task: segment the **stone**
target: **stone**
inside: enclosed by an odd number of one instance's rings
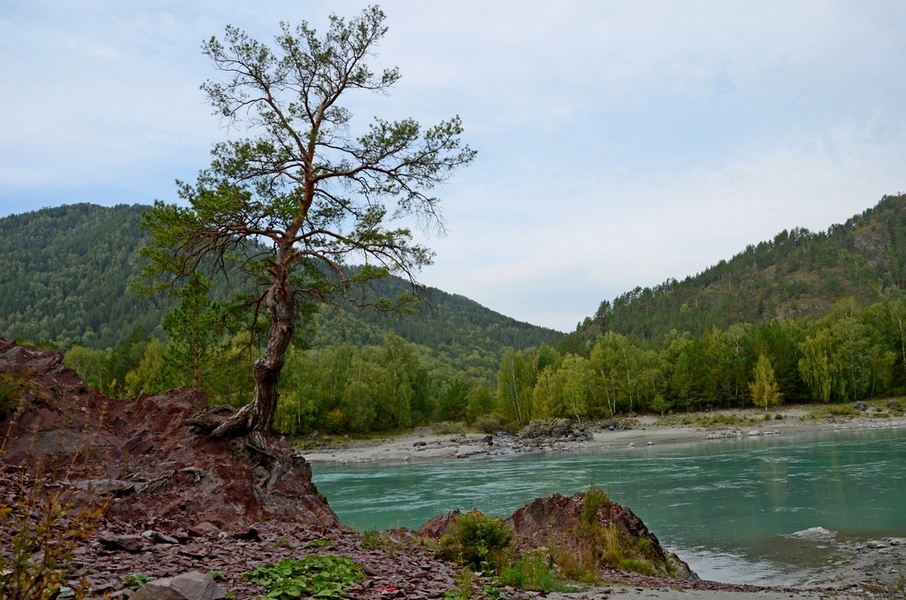
[[[156,544],[179,544],[179,540],[171,536],[152,530],[146,530],[140,535],[144,538]]]
[[[204,521],[194,526],[189,528],[189,534],[196,537],[216,537],[220,532],[220,528],[208,521]]]
[[[147,583],[133,596],[133,600],[221,600],[226,598],[226,594],[216,583],[211,575],[202,573],[198,571],[192,571],[174,577],[159,579]]]
[[[887,407],[890,408],[901,408],[901,405],[902,406],[900,402],[896,400],[891,400],[887,402]]]
[[[117,535],[110,532],[104,532],[99,535],[98,540],[103,547],[108,550],[119,551],[125,551],[131,553],[138,553],[143,551],[144,547],[144,543],[142,537],[137,535]]]
[[[869,410],[869,406],[864,402],[859,401],[861,402],[858,402],[854,403],[854,407],[858,410],[862,412],[865,412]]]
[[[260,540],[260,535],[257,529],[253,527],[250,527],[245,530],[234,534],[233,537],[240,540]]]

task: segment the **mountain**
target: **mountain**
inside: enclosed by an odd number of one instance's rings
[[[150,241],[140,224],[142,214],[151,207],[142,205],[106,207],[78,203],[0,218],[0,335],[52,343],[64,347],[74,344],[101,349],[111,347],[128,338],[136,326],[160,336],[162,317],[175,305],[173,300],[163,295],[141,300],[130,291],[128,281],[138,275],[142,260],[139,250]],[[490,310],[465,297],[428,288],[428,303],[421,312],[411,315],[384,315],[368,311],[323,309],[317,316],[315,332],[309,343],[316,348],[343,341],[357,345],[380,343],[386,331],[393,331],[406,340],[425,347],[461,371],[474,370],[477,363],[484,379],[492,379],[503,353],[509,347],[521,349],[560,341],[562,333],[520,322]],[[396,276],[381,282],[377,292],[393,296],[404,290],[409,284]]]
[[[863,306],[876,300],[881,290],[906,285],[906,195],[886,196],[875,206],[826,231],[812,232],[803,228],[782,231],[771,240],[751,245],[728,261],[724,260],[700,273],[680,281],[671,279],[653,288],[637,288],[601,305],[594,316],[586,319],[577,329],[578,338],[588,338],[605,331],[620,333],[636,341],[657,339],[674,329],[698,335],[714,326],[722,330],[739,322],[757,323],[779,318],[819,318],[827,314],[838,299],[850,296]]]
[[[140,225],[141,214],[147,207],[121,205],[109,208],[88,204],[79,204],[45,209],[0,219],[0,335],[15,336],[36,341],[54,341],[64,345],[75,343],[98,348],[113,346],[138,326],[150,331],[157,329],[163,315],[173,303],[168,298],[160,297],[143,301],[127,290],[129,278],[136,274],[141,262],[139,251],[147,239]]]

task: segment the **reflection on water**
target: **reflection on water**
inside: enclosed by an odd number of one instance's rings
[[[567,495],[587,488],[591,481],[608,490],[612,498],[634,510],[667,548],[677,552],[703,578],[736,583],[795,583],[804,581],[839,559],[834,542],[790,538],[788,534],[819,526],[848,537],[906,536],[906,430],[890,430],[870,433],[832,433],[787,439],[773,437],[675,447],[649,447],[587,453],[539,454],[503,458],[390,465],[344,466],[314,466],[314,481],[343,522],[361,530],[419,526],[433,516],[454,510],[476,508],[492,515],[506,516],[533,499],[557,492]]]

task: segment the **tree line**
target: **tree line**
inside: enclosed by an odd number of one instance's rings
[[[620,333],[606,332],[580,346],[565,344],[572,350],[562,354],[550,346],[506,353],[499,369],[495,410],[504,420],[522,425],[533,419],[565,417],[581,420],[631,413],[661,413],[719,408],[770,407],[785,403],[853,401],[902,393],[906,382],[906,299],[898,289],[888,291],[881,300],[863,309],[852,299],[839,300],[828,315],[820,319],[774,319],[766,323],[733,325],[722,330],[714,326],[698,336],[674,329],[655,343],[636,344]]]
[[[482,382],[440,360],[429,348],[408,341],[389,331],[378,341],[360,345],[340,341],[324,347],[307,348],[300,342],[289,347],[272,431],[292,436],[314,433],[359,434],[400,429],[446,421],[464,422],[483,429],[520,428],[532,420],[564,417],[580,421],[639,413],[662,414],[710,409],[758,407],[766,410],[784,403],[847,402],[902,393],[906,384],[906,297],[897,290],[888,290],[879,301],[863,309],[854,300],[840,300],[823,319],[775,319],[764,324],[735,324],[723,330],[713,327],[699,336],[674,330],[655,342],[635,343],[621,333],[605,332],[577,347],[574,343],[546,344],[520,350],[508,349],[499,360],[495,382]],[[66,351],[65,361],[90,384],[115,397],[154,393],[181,385],[207,390],[213,404],[244,405],[254,391],[249,367],[262,352],[245,333],[231,333],[211,325],[210,308],[188,293],[164,322],[170,341],[163,342],[138,329],[115,347],[105,351],[75,346]]]

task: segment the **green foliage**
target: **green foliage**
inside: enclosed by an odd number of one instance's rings
[[[374,74],[368,64],[387,29],[383,12],[374,5],[348,21],[332,14],[326,34],[320,35],[305,22],[294,28],[284,22],[270,47],[227,25],[222,40],[211,38],[201,48],[224,79],[207,80],[202,87],[215,111],[249,134],[213,145],[211,167],[201,172],[194,184],[179,183],[180,206],[158,202],[142,221],[154,242],[141,251],[148,263],[142,271],[146,292],[172,290],[185,278],[201,274],[233,273],[256,291],[231,299],[231,305],[244,307],[250,316],[249,329],[257,342],[259,332],[269,331],[267,344],[255,367],[256,391],[253,402],[212,433],[218,436],[252,429],[265,434],[272,424],[286,351],[298,328],[308,324],[318,305],[342,300],[384,312],[409,309],[417,300],[411,291],[392,298],[369,296],[366,285],[398,273],[416,287],[414,274],[432,262],[433,252],[414,242],[411,230],[396,223],[411,216],[429,226],[441,224],[439,200],[428,193],[474,159],[475,152],[461,143],[462,127],[458,116],[425,129],[412,119],[389,121],[375,118],[361,136],[352,134],[352,113],[346,106],[358,92],[388,92],[400,78],[395,67]],[[389,418],[397,427],[409,427],[413,415],[403,409],[423,407],[391,369],[388,375],[392,401],[388,406],[363,406],[352,427],[362,430],[371,410],[377,419]],[[343,264],[352,255],[365,264],[353,272]],[[393,355],[390,366],[406,358]]]
[[[498,432],[508,430],[501,418],[493,414],[480,417],[473,423],[473,426],[477,431],[488,434],[494,434]]]
[[[851,405],[845,404],[843,405],[832,405],[822,409],[813,412],[811,416],[820,418],[825,416],[842,417],[857,417],[862,415],[861,411]]]
[[[550,554],[563,576],[571,580],[592,583],[597,583],[599,568],[605,564],[617,569],[649,575],[671,575],[670,565],[656,565],[653,561],[651,542],[643,537],[634,542],[614,525],[605,526],[599,513],[601,508],[609,502],[608,496],[605,491],[599,489],[592,483],[582,499],[580,517],[579,521],[567,537],[558,541],[550,550]]]
[[[597,488],[594,482],[591,482],[588,490],[586,490],[581,503],[581,522],[583,526],[590,527],[598,522],[598,514],[601,508],[609,503],[609,494],[604,490]]]
[[[769,359],[763,355],[760,355],[754,371],[754,380],[749,385],[754,404],[763,408],[767,412],[768,408],[774,406],[781,404],[782,399],[782,395],[779,391],[779,387],[774,376],[774,371]]]
[[[127,587],[136,592],[153,579],[149,576],[141,573],[137,574],[132,574],[128,575],[124,578],[124,582]]]
[[[361,544],[363,549],[369,550],[384,549],[388,549],[391,544],[383,534],[382,532],[374,530],[368,530],[364,532],[363,531]]]
[[[578,327],[576,337],[590,340],[599,333],[610,331],[628,336],[636,343],[662,339],[673,328],[699,336],[714,327],[724,330],[740,322],[754,324],[768,322],[775,318],[820,318],[827,315],[836,299],[851,295],[861,307],[876,301],[878,288],[900,288],[906,276],[906,195],[883,196],[876,206],[850,218],[846,223],[829,227],[826,231],[812,232],[802,228],[782,231],[772,240],[750,245],[729,260],[722,260],[698,274],[681,280],[670,279],[652,288],[636,288],[600,305],[598,312]]]
[[[0,421],[4,420],[8,415],[13,414],[20,405],[23,395],[28,391],[30,377],[27,372],[20,372],[5,371],[0,373]]]
[[[183,385],[189,385],[194,389],[202,389],[202,377],[210,374],[211,363],[215,359],[219,341],[224,328],[224,308],[209,301],[208,292],[214,282],[197,272],[187,277],[184,285],[173,293],[180,301],[178,305],[164,317],[162,325],[168,336],[168,343],[163,358],[169,368],[174,371]]]
[[[565,591],[569,588],[562,581],[561,577],[546,548],[539,548],[525,553],[518,557],[511,565],[504,569],[498,579],[500,584],[506,586],[511,586],[521,589],[544,591]]]
[[[148,207],[120,205],[108,208],[87,204],[75,204],[0,218],[0,335],[39,341],[52,341],[64,348],[74,343],[96,349],[113,347],[138,326],[148,331],[158,331],[163,315],[172,304],[168,299],[142,300],[128,290],[128,282],[141,266],[140,249],[147,239],[140,227],[141,215]]]
[[[302,559],[286,558],[275,564],[266,564],[242,575],[243,580],[251,581],[267,589],[266,598],[278,600],[289,600],[305,596],[339,600],[346,597],[344,590],[365,577],[360,567],[355,562],[348,558],[330,555],[311,555]]]
[[[515,422],[521,428],[532,420],[532,395],[536,376],[526,355],[521,351],[510,350],[503,356],[497,375],[497,407],[504,417]]]
[[[210,339],[191,344],[193,326],[199,334],[209,323],[215,330],[225,324],[214,320],[212,310],[223,308],[225,299],[252,294],[256,288],[237,277],[212,276],[210,293],[184,279],[176,297],[153,296],[143,299],[135,295],[128,284],[144,264],[137,250],[150,244],[150,237],[138,223],[151,206],[106,207],[79,205],[38,211],[0,219],[0,230],[5,232],[0,244],[10,252],[0,252],[0,280],[17,291],[1,296],[0,303],[8,302],[8,310],[0,312],[0,335],[18,335],[66,347],[65,364],[74,368],[88,384],[114,397],[154,392],[177,385],[195,385],[196,373],[200,386],[211,395],[212,402],[239,406],[251,399],[253,383],[249,371],[260,353],[249,334],[225,333],[212,344]],[[298,330],[298,347],[322,352],[339,345],[382,347],[389,331],[408,342],[423,371],[411,374],[407,383],[415,392],[409,398],[412,425],[434,418],[474,420],[495,410],[494,396],[486,390],[496,388],[496,373],[505,350],[541,346],[541,354],[554,350],[543,342],[557,343],[562,334],[507,318],[461,296],[427,288],[426,301],[413,313],[390,314],[367,308],[360,310],[343,302],[337,308],[321,307],[312,317],[312,328]],[[412,287],[402,278],[391,275],[364,288],[366,303],[403,294]],[[292,423],[279,428],[308,432],[317,418],[304,399],[283,413]],[[40,301],[18,303],[31,288],[43,290]],[[66,301],[52,302],[51,288],[67,289]],[[298,377],[295,398],[304,398],[306,383]],[[172,319],[169,338],[161,323],[169,310]],[[341,417],[335,430],[349,431],[349,424]],[[225,322],[238,327],[239,323],[231,312]],[[23,272],[19,263],[36,267]],[[466,409],[463,415],[463,390],[466,394]],[[3,277],[9,273],[16,276],[7,282]]]
[[[447,560],[453,560],[476,571],[489,571],[499,572],[508,564],[508,553],[513,537],[512,528],[497,517],[492,518],[476,510],[456,516],[450,535],[442,537],[438,545],[438,555]]]
[[[479,419],[492,413],[495,407],[495,399],[488,389],[482,385],[478,385],[469,392],[466,410],[466,419],[469,424],[474,424]]]
[[[472,598],[473,584],[473,574],[471,570],[467,568],[463,568],[457,575],[457,588],[446,591],[442,597],[445,600],[469,600]]]

